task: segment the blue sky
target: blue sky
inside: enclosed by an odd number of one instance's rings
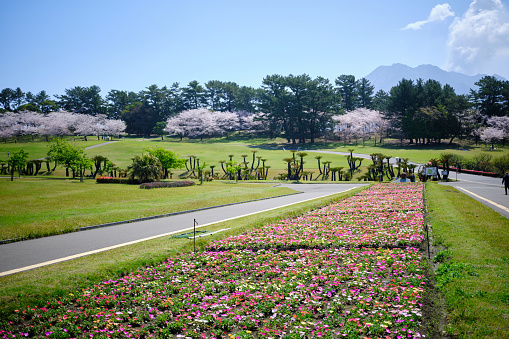
[[[366,76],[378,66],[400,63],[415,67],[421,64],[432,64],[447,70],[459,71],[471,75],[479,73],[497,74],[509,79],[509,0],[448,0],[444,1],[392,0],[332,0],[328,1],[230,0],[145,0],[141,1],[121,0],[0,0],[1,21],[0,88],[19,88],[36,93],[44,89],[51,95],[64,93],[66,87],[99,85],[104,97],[110,89],[139,91],[153,84],[164,87],[178,81],[182,87],[195,79],[202,84],[210,80],[233,81],[241,85],[260,87],[264,76],[274,74],[308,74],[313,77],[322,76],[334,81],[340,74],[352,74],[358,78]]]

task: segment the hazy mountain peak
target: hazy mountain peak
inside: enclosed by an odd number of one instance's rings
[[[400,63],[396,63],[390,66],[380,66],[365,77],[375,88],[375,93],[379,90],[383,90],[387,92],[394,86],[403,78],[412,80],[416,80],[420,78],[424,80],[433,79],[439,81],[443,85],[448,84],[455,89],[456,94],[469,94],[471,88],[477,91],[478,87],[474,84],[486,75],[480,74],[474,76],[470,76],[456,72],[445,71],[436,66],[428,64],[420,65],[414,68]],[[493,75],[500,79],[505,80],[504,78],[497,75]]]

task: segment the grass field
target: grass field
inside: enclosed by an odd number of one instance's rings
[[[447,315],[448,325],[443,329],[446,334],[464,338],[509,338],[509,220],[486,206],[450,187],[429,183],[427,187],[427,199],[429,211],[429,220],[433,228],[434,242],[439,251],[435,259],[435,277],[438,289],[444,296],[447,307]]]
[[[200,185],[176,188],[140,189],[138,185],[110,184],[98,184],[93,180],[86,180],[82,183],[77,180],[63,180],[43,178],[34,178],[18,179],[13,182],[3,177],[0,181],[0,240],[38,237],[75,231],[81,227],[183,211],[193,209],[293,193],[293,190],[264,183],[248,183],[210,182]],[[16,206],[15,212],[12,206]]]
[[[242,155],[247,155],[246,159],[251,165],[252,159],[252,151],[256,151],[255,157],[259,156],[267,160],[266,165],[277,171],[284,171],[286,163],[282,160],[292,156],[291,150],[303,149],[348,152],[351,148],[356,153],[366,154],[379,153],[393,157],[408,158],[413,162],[426,163],[432,158],[439,158],[442,153],[451,153],[461,155],[467,158],[471,158],[480,153],[487,152],[495,157],[509,153],[509,148],[498,148],[493,151],[489,151],[489,147],[484,144],[475,145],[470,143],[431,145],[400,145],[399,140],[388,140],[384,144],[375,146],[373,142],[369,141],[363,146],[362,142],[347,145],[337,142],[319,141],[313,144],[287,144],[285,139],[278,138],[274,139],[238,137],[214,138],[201,140],[191,139],[166,138],[162,140],[158,138],[150,139],[135,138],[115,139],[115,143],[85,150],[86,156],[91,157],[98,155],[106,156],[118,166],[125,167],[131,163],[131,158],[144,152],[145,148],[162,147],[178,154],[182,158],[187,159],[190,154],[199,158],[201,162],[216,166],[215,171],[221,171],[219,161],[224,160],[229,160],[228,154],[234,155],[233,161],[243,162]],[[28,141],[13,143],[0,143],[0,161],[7,160],[7,153],[22,149],[28,152],[30,159],[46,157],[48,149],[48,144],[44,139],[33,142]],[[323,160],[332,161],[331,166],[339,166],[348,167],[345,155],[322,154]],[[80,139],[67,138],[76,146],[82,148],[93,146],[105,142],[103,139],[99,141],[95,138],[89,138],[87,142]],[[305,170],[317,170],[317,161],[315,157],[320,154],[308,152],[305,166]],[[364,160],[363,166],[369,165],[372,161]]]

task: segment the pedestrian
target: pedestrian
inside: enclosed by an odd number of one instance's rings
[[[406,172],[402,172],[400,176],[400,179],[395,180],[395,182],[409,182],[409,179],[407,178],[407,174]]]
[[[508,193],[509,183],[509,173],[507,172],[506,172],[502,179],[502,184],[504,184],[505,190],[505,195],[509,194]]]

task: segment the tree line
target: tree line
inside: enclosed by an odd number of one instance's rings
[[[166,132],[193,137],[216,134],[210,120],[201,119],[201,123],[211,125],[206,133],[180,132],[176,120],[184,121],[183,112],[204,109],[213,112],[234,112],[236,117],[231,117],[230,126],[242,125],[242,120],[253,120],[263,127],[254,130],[265,132],[269,137],[282,136],[290,143],[314,142],[318,137],[333,136],[340,139],[364,134],[364,138],[369,125],[383,126],[384,131],[412,143],[428,143],[467,137],[482,140],[483,133],[492,136],[492,140],[508,136],[502,125],[509,114],[509,83],[487,75],[475,84],[480,88],[467,95],[457,95],[452,87],[432,79],[415,81],[403,79],[388,92],[382,91],[374,92],[374,88],[366,78],[357,79],[352,75],[341,75],[333,82],[322,77],[311,78],[308,74],[283,76],[278,74],[265,76],[260,88],[241,86],[234,82],[210,81],[202,85],[195,80],[183,87],[178,83],[167,86],[152,85],[137,93],[129,91],[111,90],[103,98],[99,86],[82,87],[78,86],[65,90],[64,94],[51,97],[44,91],[34,94],[17,89],[4,88],[0,93],[0,113],[29,111],[47,114],[51,112],[64,111],[94,116],[105,116],[109,119],[120,119],[126,123],[125,132],[144,136]],[[375,122],[361,113],[375,110],[383,120]],[[364,121],[361,128],[356,128],[357,134],[347,133],[359,118]],[[339,130],[335,122],[349,120]],[[216,114],[215,119],[225,119],[224,115]],[[341,118],[342,116],[357,110],[356,114]]]

